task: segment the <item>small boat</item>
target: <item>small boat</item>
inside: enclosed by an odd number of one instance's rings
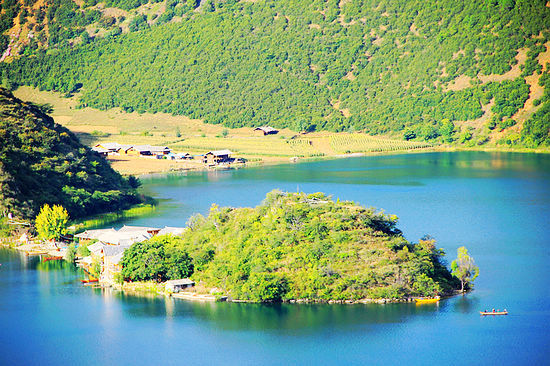
[[[508,312],[506,311],[480,311],[480,313],[482,316],[493,315],[508,315]]]
[[[440,299],[440,297],[438,296],[431,298],[419,298],[415,299],[416,303],[416,304],[420,304],[437,303]]]
[[[48,254],[46,252],[38,251],[28,251],[27,253],[26,251],[26,256],[39,256]]]
[[[82,279],[81,282],[86,284],[87,283],[98,282],[98,279],[94,278],[91,278],[87,279]]]
[[[44,262],[54,260],[61,260],[64,258],[61,256],[52,256],[48,257],[44,257],[43,260]]]

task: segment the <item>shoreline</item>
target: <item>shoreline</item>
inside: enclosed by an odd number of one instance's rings
[[[244,169],[283,165],[299,164],[309,162],[316,162],[363,157],[378,156],[390,156],[429,153],[448,152],[477,152],[500,153],[539,154],[550,154],[550,149],[505,149],[496,147],[476,148],[458,147],[449,146],[445,147],[435,147],[419,149],[394,151],[372,152],[364,152],[312,157],[303,157],[292,160],[294,158],[277,158],[266,161],[255,161],[239,165],[235,167],[213,168],[206,166],[182,167],[178,169],[170,169],[168,170],[160,168],[137,174],[131,172],[118,170],[116,166],[111,165],[117,172],[124,176],[133,175],[137,175],[137,177],[148,177],[191,172],[206,172]]]
[[[143,282],[125,282],[122,284],[99,282],[92,286],[89,284],[82,284],[82,286],[107,289],[110,288],[131,296],[139,296],[170,297],[186,301],[197,302],[222,302],[235,303],[258,304],[272,304],[274,303],[258,303],[247,300],[237,299],[233,299],[227,295],[218,295],[204,294],[192,291],[182,291],[175,293],[170,293],[163,290],[163,283]],[[415,303],[421,297],[407,297],[401,299],[391,298],[387,298],[374,299],[368,298],[353,300],[295,299],[284,300],[275,304],[309,304],[342,305],[375,304],[381,305],[390,304],[406,304]],[[67,261],[64,257],[65,252],[61,249],[45,244],[35,243],[16,246],[11,246],[6,243],[0,243],[0,247],[17,251],[24,255],[29,257],[36,256],[40,257],[48,255],[54,257],[62,256],[64,258],[59,260]],[[462,294],[459,292],[451,294],[443,294],[439,301]],[[76,269],[79,266],[75,264]]]

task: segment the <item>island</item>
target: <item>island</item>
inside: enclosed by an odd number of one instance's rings
[[[397,227],[397,217],[347,201],[334,200],[323,193],[292,193],[275,190],[268,194],[260,205],[254,208],[237,208],[212,206],[207,216],[195,215],[190,218],[186,228],[179,234],[155,235],[151,239],[134,244],[125,250],[120,260],[121,272],[113,276],[121,288],[130,283],[134,289],[136,281],[150,281],[158,283],[189,277],[194,286],[193,291],[198,294],[209,294],[233,301],[260,302],[370,302],[411,301],[419,297],[451,296],[461,288],[461,283],[445,266],[443,250],[437,248],[433,239],[423,238],[417,243],[408,242]]]

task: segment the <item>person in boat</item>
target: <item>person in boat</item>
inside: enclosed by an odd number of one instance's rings
[[[494,307],[492,310],[493,314],[495,311]]]

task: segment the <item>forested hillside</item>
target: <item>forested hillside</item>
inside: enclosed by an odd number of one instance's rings
[[[261,302],[301,299],[326,301],[333,300],[357,300],[367,298],[400,299],[411,296],[433,296],[439,294],[451,294],[460,287],[458,280],[452,276],[444,263],[442,250],[436,248],[433,240],[422,240],[417,244],[408,242],[397,228],[397,217],[359,206],[352,202],[334,201],[324,194],[286,193],[276,190],[268,193],[262,205],[254,208],[221,208],[213,205],[207,218],[197,214],[189,220],[186,232],[180,237],[156,237],[124,253],[122,262],[126,279],[138,280],[151,279],[164,276],[161,262],[145,259],[164,252],[169,257],[191,258],[193,280],[207,288],[215,288],[233,298]]]
[[[42,29],[42,43],[32,40],[22,47],[23,57],[16,57],[1,66],[3,83],[29,85],[70,94],[81,91],[81,105],[105,109],[119,106],[128,111],[168,112],[234,127],[266,124],[298,130],[364,131],[373,134],[387,134],[407,139],[470,145],[499,144],[531,147],[548,146],[550,98],[547,82],[549,69],[550,9],[543,0],[485,0],[464,2],[451,0],[310,0],[206,1],[170,0],[142,5],[142,0],[110,0],[100,6],[88,0],[79,5],[68,0],[45,0],[47,29]],[[69,10],[78,13],[76,18],[66,17]]]
[[[23,102],[4,89],[0,88],[0,209],[1,213],[9,212],[18,217],[33,218],[43,204],[60,204],[67,208],[72,218],[121,209],[140,201],[135,191],[138,182],[133,178],[127,180],[114,171],[106,160],[80,143],[74,134],[65,128],[57,124],[37,106]]]

